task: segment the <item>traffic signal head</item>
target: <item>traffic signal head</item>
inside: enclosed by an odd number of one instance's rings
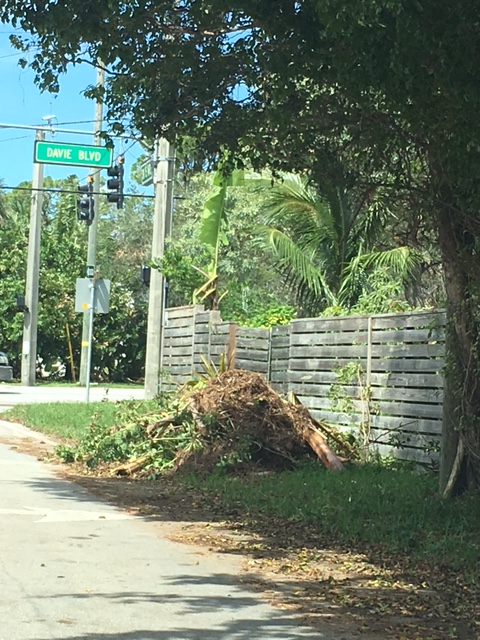
[[[90,176],[86,185],[79,185],[78,188],[79,197],[77,200],[77,219],[84,222],[88,225],[92,224],[95,215],[93,193],[93,180]]]
[[[123,209],[124,193],[124,161],[123,157],[118,157],[118,163],[112,167],[108,168],[107,173],[111,179],[107,180],[107,187],[109,191],[107,194],[107,199],[109,203],[116,203],[117,209]]]

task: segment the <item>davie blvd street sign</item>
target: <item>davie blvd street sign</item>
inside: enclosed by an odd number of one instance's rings
[[[50,164],[93,167],[98,168],[108,168],[112,166],[113,156],[113,149],[105,147],[44,141],[35,141],[34,162],[46,164]]]

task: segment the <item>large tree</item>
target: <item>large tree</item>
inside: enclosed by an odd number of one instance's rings
[[[465,0],[444,4],[433,0],[344,0],[277,0],[273,5],[263,0],[152,0],[141,3],[128,0],[122,2],[73,0],[67,2],[4,0],[0,15],[32,33],[35,47],[31,63],[43,88],[57,89],[57,78],[72,62],[101,60],[110,73],[106,99],[108,118],[121,128],[125,122],[149,136],[193,134],[207,157],[214,158],[225,147],[257,164],[289,169],[309,169],[316,178],[326,175],[335,180],[336,160],[340,160],[352,183],[363,184],[366,198],[379,186],[410,193],[414,204],[436,230],[443,263],[449,310],[448,354],[449,383],[446,388],[442,482],[452,492],[466,483],[479,485],[480,423],[480,343],[478,310],[480,273],[478,230],[480,221],[480,120],[477,113],[480,100],[480,6]]]

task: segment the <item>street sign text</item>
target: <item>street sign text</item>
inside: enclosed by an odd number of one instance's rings
[[[113,150],[109,148],[103,147],[42,141],[35,141],[34,161],[38,163],[103,168],[107,168],[112,165],[113,155]]]

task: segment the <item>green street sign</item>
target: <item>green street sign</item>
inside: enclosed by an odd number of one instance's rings
[[[35,141],[34,162],[48,164],[92,167],[99,168],[107,168],[111,167],[113,159],[113,149],[104,147],[85,145],[61,143],[42,141]]]
[[[143,186],[149,186],[153,184],[153,180],[152,163],[150,159],[146,160],[139,168],[140,176],[140,184]]]

